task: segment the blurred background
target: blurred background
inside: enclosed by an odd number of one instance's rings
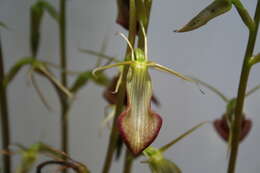
[[[247,30],[235,9],[211,21],[205,26],[197,30],[187,33],[174,33],[173,30],[178,29],[212,1],[208,0],[185,1],[179,0],[168,0],[160,1],[154,0],[152,8],[148,36],[148,52],[150,60],[166,65],[181,73],[194,76],[213,85],[230,98],[236,96],[240,73],[248,36]],[[85,48],[100,51],[103,41],[108,40],[105,54],[122,59],[126,48],[126,43],[114,33],[119,32],[128,33],[115,23],[117,9],[115,0],[68,0],[67,9],[68,19],[67,23],[68,29],[68,66],[70,70],[83,71],[95,67],[96,57],[81,53],[78,48]],[[156,71],[150,70],[153,83],[154,92],[160,101],[161,106],[152,108],[163,117],[163,126],[158,137],[152,145],[159,148],[196,124],[203,121],[211,121],[221,116],[225,111],[225,103],[209,90],[203,88],[204,96],[196,86],[183,81],[171,75]],[[54,90],[47,80],[38,77],[40,86],[54,110],[48,111],[41,102],[32,86],[28,85],[27,78],[28,68],[24,68],[8,89],[12,132],[12,141],[21,143],[25,145],[30,145],[38,141],[42,141],[59,149],[60,121],[59,101]],[[72,158],[87,164],[90,170],[94,173],[101,171],[108,143],[109,129],[104,129],[102,135],[99,134],[100,124],[104,117],[104,109],[107,104],[102,95],[104,89],[90,82],[86,87],[78,93],[69,115],[70,129],[70,151]],[[226,173],[227,161],[227,145],[215,132],[211,124],[207,124],[171,148],[165,155],[172,160],[181,168],[184,173]],[[29,8],[37,0],[0,0],[0,20],[8,26],[9,30],[1,30],[1,38],[5,62],[6,70],[22,57],[30,55],[29,40]],[[241,145],[237,165],[237,173],[258,173],[260,168],[259,162],[260,158],[259,149],[260,143],[258,131],[260,131],[260,91],[246,99],[244,110],[247,116],[253,120],[253,129]],[[58,25],[46,13],[42,25],[42,39],[39,51],[40,59],[59,64],[59,44]],[[248,85],[249,89],[260,83],[260,66],[257,65],[252,69]],[[141,157],[135,162],[133,172],[149,172],[148,165],[139,163],[145,158]],[[257,0],[243,1],[253,16]],[[123,161],[113,163],[111,172],[117,173],[122,171]],[[260,52],[260,37],[258,36],[255,51]],[[115,75],[116,70],[108,70],[107,73],[111,76]],[[51,0],[50,2],[58,8],[58,0]],[[16,165],[19,160],[19,156],[14,157]]]

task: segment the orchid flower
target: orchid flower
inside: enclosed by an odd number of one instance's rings
[[[147,49],[147,40],[144,29],[145,28],[141,27],[144,34],[145,42],[145,46],[144,51],[138,48],[133,49],[132,46],[124,35],[120,34],[127,42],[131,50],[130,60],[117,63],[105,66],[99,67],[93,70],[93,75],[98,71],[100,71],[114,67],[122,66],[126,65],[130,67],[127,76],[126,82],[127,100],[127,105],[125,111],[120,114],[117,120],[117,125],[119,132],[125,143],[129,149],[135,156],[139,155],[142,151],[152,143],[157,136],[160,130],[162,123],[162,119],[159,114],[155,113],[151,108],[152,88],[152,83],[151,78],[148,70],[150,66],[158,70],[164,71],[173,74],[178,77],[185,80],[192,81],[192,79],[188,78],[177,72],[166,67],[156,63],[148,60]],[[121,83],[122,77],[122,72],[116,86],[115,93],[117,91]]]

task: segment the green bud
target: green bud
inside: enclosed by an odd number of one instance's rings
[[[148,159],[148,160],[144,162],[148,164],[150,168],[152,173],[181,173],[181,171],[175,163],[167,159],[165,159],[161,151],[157,149],[152,147],[148,147],[148,148],[144,150],[144,155],[149,158]]]
[[[38,144],[36,144],[32,145],[30,148],[26,149],[23,149],[21,155],[22,156],[21,163],[16,170],[16,173],[28,173],[32,168],[34,164],[37,160],[39,152],[39,148]]]
[[[194,30],[206,24],[212,19],[216,17],[229,11],[232,7],[232,3],[228,0],[216,0],[204,9],[196,16],[188,22],[185,26],[180,29],[175,31],[176,32],[185,32]]]

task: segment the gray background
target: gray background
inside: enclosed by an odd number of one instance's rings
[[[149,29],[148,43],[149,59],[168,66],[184,74],[192,75],[210,83],[218,88],[228,96],[232,98],[236,95],[240,72],[248,35],[247,31],[234,8],[229,13],[217,18],[204,27],[193,32],[178,34],[171,32],[184,24],[203,8],[211,2],[211,0],[154,0],[151,16],[151,21]],[[112,56],[123,57],[126,44],[120,37],[113,35],[118,31],[126,33],[123,29],[114,22],[117,10],[115,0],[68,0],[68,55],[69,69],[82,71],[93,67],[96,59],[90,56],[79,52],[77,48],[86,48],[96,50],[100,50],[104,37],[108,38],[107,54]],[[164,122],[160,134],[153,145],[158,147],[168,142],[201,121],[213,120],[221,116],[225,109],[225,103],[205,88],[206,95],[202,95],[196,87],[173,76],[159,72],[151,70],[154,91],[160,100],[162,107],[154,108],[163,118]],[[12,133],[12,141],[30,145],[40,140],[59,148],[59,102],[50,84],[44,79],[38,78],[43,90],[54,110],[50,112],[46,110],[33,89],[26,81],[26,75],[28,68],[24,68],[9,88],[9,97]],[[87,164],[93,173],[101,171],[108,140],[109,130],[105,129],[102,137],[98,135],[99,126],[104,116],[104,108],[107,104],[102,97],[103,89],[91,83],[79,93],[70,113],[70,134],[71,140],[70,147],[72,157]],[[224,173],[227,166],[226,145],[217,135],[211,125],[206,125],[176,145],[166,153],[167,157],[175,161],[182,169],[184,173]],[[36,0],[0,0],[0,21],[4,22],[9,26],[9,30],[1,30],[6,69],[22,57],[29,55],[29,7]],[[259,162],[260,158],[259,150],[260,142],[259,138],[260,122],[259,113],[260,91],[246,100],[245,111],[248,116],[253,119],[254,126],[249,136],[242,144],[238,159],[237,173],[258,173],[260,168]],[[41,59],[55,63],[59,63],[57,24],[46,14],[42,27],[42,42],[39,55]],[[259,64],[253,68],[248,84],[250,88],[260,83],[259,75],[260,71]],[[136,160],[133,172],[149,172],[147,166],[138,162],[143,159]],[[112,172],[121,172],[122,166],[122,161],[113,163]],[[246,7],[252,12],[256,4],[256,0],[244,1]],[[256,50],[260,51],[260,40],[258,36]],[[58,0],[51,1],[57,8]],[[113,75],[116,70],[109,70],[109,74]],[[17,164],[18,156],[14,159]]]

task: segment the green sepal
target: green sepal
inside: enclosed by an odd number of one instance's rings
[[[221,15],[229,11],[232,7],[232,3],[228,0],[216,0],[213,2],[208,6],[204,9],[197,15],[192,19],[183,27],[181,29],[174,31],[177,32],[185,32],[194,30],[206,24],[211,20],[216,17]]]

